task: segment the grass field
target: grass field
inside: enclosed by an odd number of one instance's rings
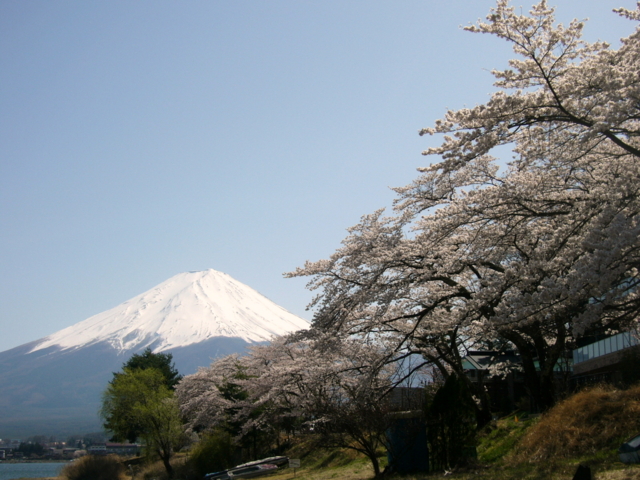
[[[450,471],[401,476],[397,475],[384,476],[390,480],[427,480],[439,478],[458,480],[571,480],[579,464],[590,466],[594,480],[640,480],[640,465],[624,465],[619,461],[617,449],[625,440],[640,433],[640,384],[624,391],[602,386],[581,392],[568,398],[542,416],[534,416],[521,412],[497,420],[478,435],[477,458],[465,466]],[[266,478],[270,480],[371,480],[374,476],[369,460],[351,450],[323,450],[301,437],[298,442],[287,454],[291,458],[300,458],[301,469],[285,469]],[[155,464],[138,471],[133,480],[164,480],[162,464]],[[176,480],[181,480],[187,477],[185,466],[188,457],[179,454],[175,460]],[[387,464],[384,452],[380,452],[382,468]]]

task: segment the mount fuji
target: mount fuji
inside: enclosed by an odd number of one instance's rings
[[[155,352],[172,353],[177,370],[183,375],[194,373],[198,367],[208,365],[213,358],[233,353],[242,353],[252,344],[267,342],[273,337],[308,328],[309,322],[292,314],[252,289],[224,273],[211,270],[178,274],[153,288],[111,309],[43,338],[0,353],[0,438],[36,435],[67,435],[101,430],[98,414],[101,395],[114,371],[118,371],[131,355],[149,347]]]

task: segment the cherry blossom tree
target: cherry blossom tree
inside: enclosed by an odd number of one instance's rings
[[[368,344],[359,339],[320,335],[309,338],[287,337],[274,339],[270,344],[253,348],[248,356],[230,357],[213,362],[211,366],[183,379],[177,388],[176,394],[189,426],[194,429],[213,428],[224,422],[237,424],[236,441],[243,442],[260,432],[265,437],[277,438],[285,428],[295,425],[298,429],[313,433],[320,446],[355,449],[370,458],[376,476],[381,473],[378,458],[378,450],[385,445],[385,432],[391,421],[390,413],[392,409],[387,397],[393,386],[396,373],[385,361],[386,355],[378,345]],[[224,398],[224,383],[230,378],[246,396]],[[242,379],[233,373],[239,370],[243,372]]]
[[[246,456],[256,459],[259,454],[279,449],[281,444],[281,432],[287,428],[287,422],[284,415],[276,415],[273,410],[282,410],[283,406],[276,406],[262,400],[256,392],[255,385],[265,368],[250,355],[243,356],[233,355],[214,360],[208,368],[200,368],[197,373],[186,377],[180,383],[176,391],[182,414],[187,423],[187,428],[191,431],[208,435],[215,431],[224,432],[236,446],[244,448]]]
[[[239,403],[247,398],[247,394],[240,384],[245,376],[242,356],[235,354],[214,360],[209,367],[202,367],[194,374],[189,375],[183,378],[176,387],[176,397],[180,406],[181,412],[186,421],[186,426],[190,431],[197,432],[232,423],[239,407]]]
[[[423,170],[414,182],[398,190],[393,215],[385,217],[383,210],[364,216],[330,259],[307,263],[289,276],[312,276],[308,288],[320,291],[310,306],[315,309],[314,328],[378,341],[386,347],[391,359],[418,352],[447,376],[449,372],[462,373],[462,355],[476,344],[499,341],[515,346],[521,356],[528,389],[541,409],[549,408],[555,401],[553,369],[576,337],[594,329],[621,329],[637,324],[640,301],[638,295],[640,184],[640,32],[637,28],[616,51],[604,42],[588,43],[581,40],[583,22],[555,25],[554,12],[544,0],[533,6],[528,15],[518,15],[506,0],[499,0],[485,21],[466,28],[471,32],[492,34],[512,44],[516,58],[509,61],[509,69],[494,72],[497,90],[486,104],[449,112],[432,127],[421,130],[422,135],[444,135],[441,145],[424,151],[441,159]],[[513,158],[504,169],[490,153],[505,144],[513,150]],[[631,20],[640,20],[640,3],[636,12],[618,8],[617,13]],[[486,397],[476,391],[480,411],[486,411]]]
[[[271,345],[259,347],[252,351],[251,361],[262,373],[251,382],[256,405],[264,406],[263,414],[253,420],[259,426],[265,423],[271,423],[277,418],[296,416],[303,419],[305,427],[312,430],[321,446],[353,449],[367,456],[370,460],[376,476],[381,473],[378,457],[379,448],[386,446],[385,432],[391,424],[393,407],[389,401],[388,396],[397,380],[397,372],[388,365],[385,354],[378,345],[363,342],[361,338],[343,338],[332,335],[313,335],[303,339],[285,338],[274,341]]]

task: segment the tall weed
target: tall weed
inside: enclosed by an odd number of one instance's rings
[[[88,455],[66,465],[61,472],[60,477],[66,480],[120,480],[124,478],[125,469],[118,456],[111,455],[107,456],[98,456]]]
[[[612,387],[603,385],[584,390],[562,401],[543,416],[540,421],[529,429],[517,446],[513,460],[518,461],[538,462],[556,458],[566,458],[592,455],[600,451],[615,449],[625,440],[631,436],[640,433],[640,385],[636,385],[626,390],[619,390]]]

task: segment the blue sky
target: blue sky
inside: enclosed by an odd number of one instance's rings
[[[486,16],[493,0],[416,1],[339,0],[207,1],[111,1],[107,2],[3,0],[0,4],[0,340],[0,351],[35,340],[117,305],[180,272],[212,268],[226,272],[296,314],[311,319],[305,308],[313,294],[305,289],[305,279],[283,279],[282,273],[330,255],[360,216],[389,205],[394,196],[389,187],[405,185],[417,175],[415,169],[431,162],[419,154],[438,140],[418,136],[418,130],[441,118],[446,109],[485,102],[492,91],[490,69],[504,67],[511,54],[509,47],[497,38],[462,31],[459,27]],[[557,0],[559,21],[590,17],[585,33],[588,40],[603,39],[615,45],[636,26],[610,12],[613,7],[635,8],[634,0]],[[528,9],[532,3],[513,2]]]

